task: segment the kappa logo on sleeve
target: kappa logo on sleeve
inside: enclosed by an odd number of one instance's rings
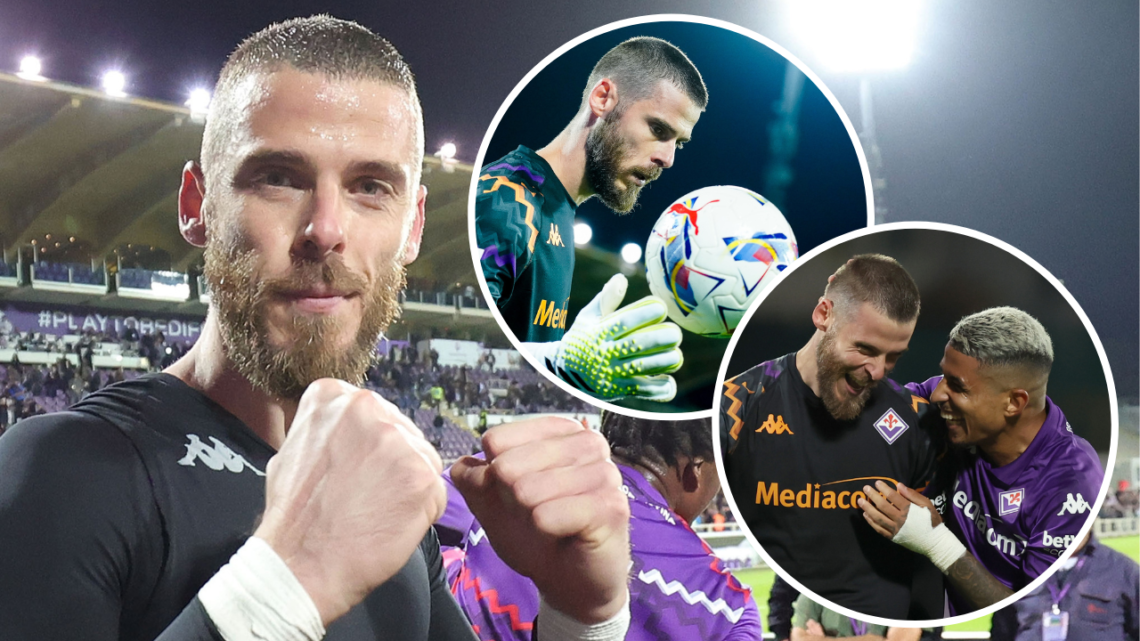
[[[1067,513],[1075,515],[1084,513],[1092,508],[1083,498],[1082,493],[1076,493],[1075,498],[1073,493],[1068,493],[1066,501],[1062,505],[1061,509],[1056,516],[1061,516]]]
[[[893,444],[909,427],[901,418],[893,408],[889,408],[874,425],[876,429],[880,434],[889,444]]]
[[[180,466],[195,467],[196,462],[200,462],[210,469],[220,471],[224,469],[236,474],[247,468],[259,476],[265,477],[265,473],[254,466],[247,460],[233,451],[226,445],[214,437],[208,437],[214,446],[207,445],[196,434],[188,434],[187,452],[185,456],[177,462]]]
[[[1025,493],[1023,488],[1000,493],[999,496],[999,515],[1003,516],[1011,513],[1018,512],[1024,500]]]

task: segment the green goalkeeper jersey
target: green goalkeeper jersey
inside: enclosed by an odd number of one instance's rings
[[[573,228],[576,204],[544,158],[527,147],[521,146],[502,158],[485,166],[480,176],[475,205],[476,238],[483,272],[489,289],[505,321],[520,341],[530,342],[560,341],[567,327],[568,306],[574,266]]]

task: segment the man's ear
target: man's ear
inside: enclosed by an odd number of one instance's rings
[[[588,104],[593,116],[598,119],[603,119],[616,108],[618,97],[617,87],[611,79],[607,78],[603,78],[595,84],[588,97]]]
[[[821,297],[817,305],[813,310],[812,317],[813,324],[817,330],[826,332],[834,321],[835,313],[834,303],[831,300]]]
[[[687,461],[682,471],[682,489],[687,493],[694,493],[698,491],[701,485],[700,476],[700,466],[705,462],[700,459]]]
[[[420,250],[425,217],[427,189],[426,185],[419,185],[414,217],[410,231],[401,252],[401,263],[406,266],[415,261],[418,256]]]
[[[202,206],[204,200],[205,182],[201,167],[194,161],[188,161],[184,167],[181,178],[181,182],[178,194],[178,220],[179,230],[184,239],[195,247],[205,247],[207,239],[206,224]]]
[[[1027,406],[1030,400],[1030,395],[1028,391],[1023,389],[1012,389],[1007,392],[1007,406],[1005,410],[1005,415],[1012,418],[1021,414]]]

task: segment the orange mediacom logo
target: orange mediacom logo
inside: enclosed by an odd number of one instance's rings
[[[892,486],[897,486],[897,481],[887,477],[861,477],[822,483],[805,483],[804,489],[797,491],[791,488],[781,489],[778,482],[766,483],[762,481],[757,484],[756,504],[777,507],[815,509],[857,509],[859,498],[866,498],[861,489],[863,485],[872,484],[877,480],[882,480]],[[855,490],[836,487],[843,484],[853,484]]]
[[[785,422],[781,415],[777,416],[770,413],[767,419],[761,424],[759,428],[755,430],[757,433],[764,432],[771,434],[785,434],[795,435]]]

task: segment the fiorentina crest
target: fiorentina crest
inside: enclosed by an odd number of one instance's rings
[[[1018,512],[1024,499],[1024,488],[999,493],[999,515],[1003,516],[1011,513]]]
[[[909,427],[901,418],[892,407],[874,424],[874,427],[889,444],[893,444]]]

